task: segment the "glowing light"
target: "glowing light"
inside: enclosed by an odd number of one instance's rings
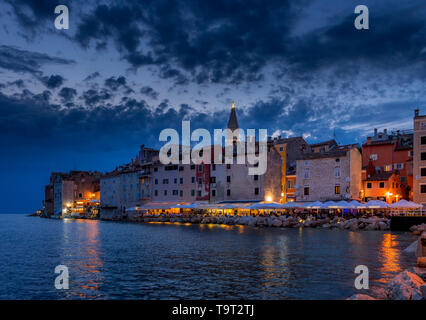
[[[281,193],[281,197],[284,197],[284,193]]]
[[[272,202],[272,197],[271,196],[267,196],[266,199],[267,202]]]
[[[232,109],[235,109],[235,104],[236,103],[232,102]]]

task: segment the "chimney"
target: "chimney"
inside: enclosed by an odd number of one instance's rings
[[[414,115],[415,117],[419,116],[419,110],[417,107],[414,111]]]
[[[378,135],[377,134],[377,128],[374,128],[374,136]]]

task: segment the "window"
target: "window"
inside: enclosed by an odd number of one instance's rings
[[[406,183],[407,179],[406,176],[402,176],[401,175],[400,180],[402,183]]]
[[[338,158],[335,160],[338,164],[340,161],[340,159]]]
[[[181,184],[185,183],[183,182],[183,178],[181,176],[180,180],[180,184]]]
[[[184,171],[184,167],[182,166],[180,166],[179,169],[179,171]]]
[[[183,190],[180,190],[179,193],[180,197],[183,197]]]
[[[384,188],[385,186],[385,182],[379,182],[379,188]]]
[[[281,147],[279,147],[279,151],[282,152],[284,151],[284,149],[281,145]]]
[[[191,165],[190,168],[191,170],[195,170],[195,165]]]
[[[421,168],[421,176],[426,176],[426,167],[422,167],[424,168]]]
[[[156,179],[154,180],[155,184],[158,184],[158,179]]]
[[[257,181],[258,179],[258,175],[254,175],[254,180]]]
[[[294,188],[294,180],[288,180],[287,183],[287,188],[291,189]]]
[[[227,176],[227,183],[230,183],[231,181],[231,176]]]
[[[198,197],[201,197],[202,196],[202,192],[200,191],[197,192]]]
[[[231,164],[227,164],[226,167],[226,169],[229,169],[227,170],[231,169]]]
[[[210,177],[210,183],[216,183],[216,177]]]
[[[158,172],[158,167],[155,167],[154,170],[154,172]]]
[[[340,194],[341,190],[341,189],[340,185],[335,185],[335,193],[336,195]]]
[[[392,170],[392,165],[385,165],[384,167],[384,171],[388,172]]]
[[[394,165],[395,167],[395,169],[400,170],[402,170],[404,166],[404,164],[402,163],[398,163]]]
[[[174,195],[178,195],[178,190],[173,190],[172,193]]]
[[[309,195],[309,187],[304,187],[304,195],[307,196]]]
[[[259,188],[255,188],[254,190],[254,194],[257,195],[259,194]]]
[[[335,167],[334,170],[334,174],[335,178],[339,178],[340,176],[340,167]]]
[[[195,190],[191,190],[191,196],[195,196]]]
[[[231,194],[231,190],[229,189],[227,189],[227,196],[230,196]]]
[[[378,160],[378,155],[376,154],[371,154],[370,156],[370,160],[374,160],[372,161]]]
[[[426,136],[422,136],[421,139],[421,143],[422,145],[426,144]]]
[[[421,152],[421,160],[426,160],[426,152]]]
[[[426,193],[426,185],[425,184],[421,184],[423,185],[420,185],[420,192],[422,193]]]
[[[215,171],[216,169],[216,164],[212,164],[212,171]]]
[[[216,195],[216,191],[214,188],[212,191],[212,197],[215,197]]]
[[[372,188],[372,183],[370,182],[367,183],[367,188],[370,189]]]
[[[198,165],[198,170],[199,172],[203,172],[203,165]]]
[[[201,186],[202,182],[202,178],[198,178],[198,184],[200,184]]]
[[[168,184],[169,182],[169,180],[167,179],[163,179],[163,184]]]
[[[409,157],[413,157],[413,150],[409,150],[411,151],[408,151],[408,155]]]
[[[174,178],[174,184],[177,184],[177,178]]]
[[[195,177],[191,177],[191,183],[195,183]]]
[[[307,179],[309,178],[309,169],[304,169],[304,178]]]
[[[158,190],[155,190],[154,193],[155,196],[158,196]]]
[[[164,190],[164,196],[167,196],[167,190]]]

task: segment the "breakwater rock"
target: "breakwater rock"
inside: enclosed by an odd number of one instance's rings
[[[117,217],[108,219],[103,218],[103,220],[123,220],[135,222],[161,222],[182,223],[205,224],[244,225],[258,227],[287,228],[297,228],[301,227],[308,228],[337,229],[354,231],[363,230],[370,231],[377,230],[382,231],[390,229],[390,220],[386,218],[382,218],[374,216],[370,217],[353,218],[333,217],[328,217],[318,218],[310,215],[303,217],[296,215],[281,215],[259,216],[244,216],[222,215],[192,214],[170,214],[165,213],[161,214],[128,214],[125,218],[117,219]]]

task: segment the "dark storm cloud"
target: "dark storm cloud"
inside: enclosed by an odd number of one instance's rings
[[[98,72],[94,72],[90,74],[82,81],[90,81],[95,79],[99,77],[100,75],[100,73]]]
[[[98,104],[100,103],[104,103],[113,97],[111,93],[108,90],[104,89],[96,90],[98,89],[90,89],[88,90],[83,92],[82,96],[80,98],[84,100],[85,104],[89,106],[93,106]]]
[[[134,67],[153,64],[162,66],[161,77],[178,77],[177,84],[185,83],[183,76],[177,75],[180,71],[169,65],[173,65],[193,75],[197,82],[224,82],[239,83],[245,80],[254,81],[261,78],[260,71],[269,58],[283,55],[286,51],[285,38],[297,14],[297,9],[309,1],[292,2],[283,0],[268,1],[268,5],[259,0],[237,1],[220,0],[216,1],[160,1],[133,2],[129,1],[119,5],[99,5],[82,19],[75,37],[82,46],[87,47],[92,43],[96,46],[103,46],[109,39],[113,40],[118,49]]]
[[[52,19],[55,7],[60,4],[66,4],[70,1],[62,1],[59,4],[57,0],[6,0],[13,8],[16,16],[20,24],[26,28],[33,28],[48,19]]]
[[[67,87],[63,87],[59,92],[58,94],[62,99],[63,102],[66,103],[72,102],[77,94],[77,93],[76,89]]]
[[[64,79],[62,76],[58,75],[53,75],[49,76],[44,76],[40,78],[41,82],[48,88],[51,89],[55,89],[59,87],[64,83]]]
[[[126,87],[126,79],[124,76],[120,76],[118,77],[111,77],[106,79],[105,82],[105,86],[114,91],[115,91],[122,87]]]
[[[149,86],[145,86],[140,89],[140,93],[149,97],[152,99],[156,100],[160,94],[156,91],[151,87]]]
[[[0,67],[6,69],[16,72],[25,72],[38,75],[42,73],[40,70],[44,65],[51,64],[72,64],[75,62],[73,60],[65,59],[57,57],[53,57],[46,54],[24,50],[19,49],[13,46],[1,45],[0,48]]]
[[[289,62],[294,63],[306,70],[311,70],[326,67],[334,67],[341,63],[363,64],[372,65],[384,69],[405,67],[419,63],[424,63],[426,56],[425,48],[426,26],[424,18],[426,14],[426,7],[419,7],[415,6],[405,10],[370,10],[370,30],[358,30],[353,27],[354,15],[348,16],[339,23],[328,26],[292,41],[292,49],[287,57]],[[341,68],[342,72],[357,72],[357,67]]]

